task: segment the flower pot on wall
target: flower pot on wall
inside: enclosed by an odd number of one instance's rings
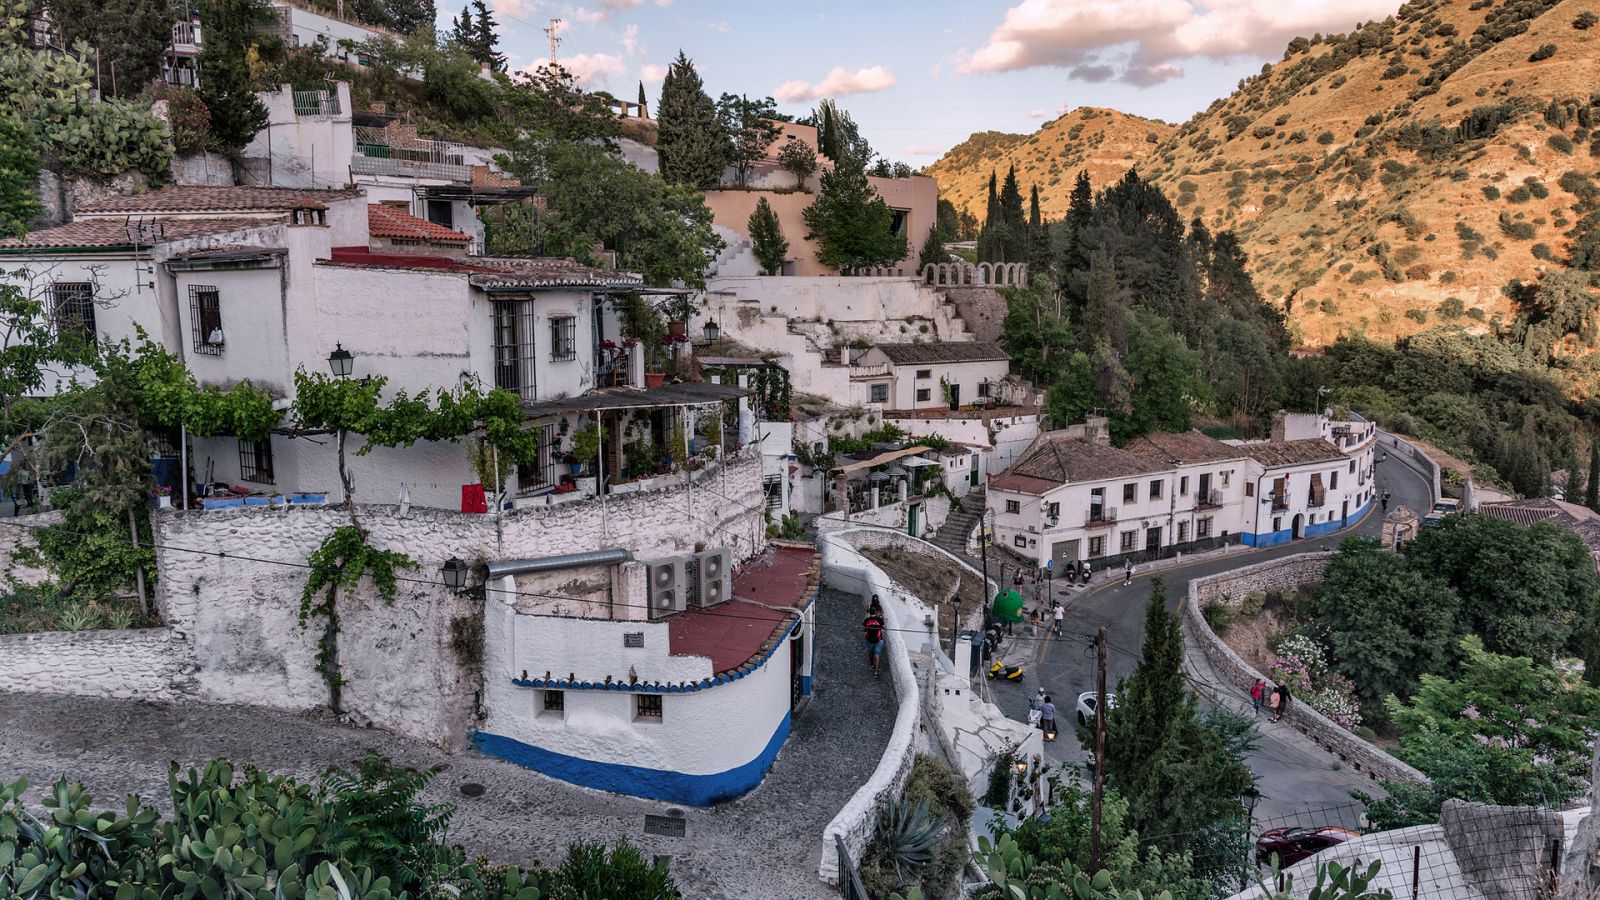
[[[645,383],[647,388],[658,388],[663,385],[665,377],[665,373],[661,372],[645,372]]]
[[[675,337],[686,336],[686,321],[680,320],[670,320],[668,324],[669,335]]]

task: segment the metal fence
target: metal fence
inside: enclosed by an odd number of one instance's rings
[[[313,89],[297,89],[293,91],[293,100],[296,116],[332,116],[340,113],[341,108],[337,91],[325,88],[315,88]]]
[[[841,896],[845,900],[871,900],[860,878],[858,870],[841,836],[835,835],[839,866],[838,880]]]

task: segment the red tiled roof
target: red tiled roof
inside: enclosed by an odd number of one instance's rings
[[[1059,483],[1045,479],[1008,473],[991,478],[987,484],[990,489],[1016,492],[1037,495],[1041,495],[1061,486]]]
[[[1197,431],[1178,433],[1156,432],[1133,439],[1127,443],[1125,449],[1143,457],[1172,465],[1214,462],[1226,460],[1244,459],[1247,455],[1242,448],[1224,443]]]
[[[639,286],[643,283],[642,276],[634,273],[604,269],[582,264],[570,258],[542,257],[474,257],[471,264],[487,270],[492,274],[476,275],[471,279],[473,285],[483,288],[533,288]]]
[[[915,343],[882,343],[874,345],[896,365],[905,365],[991,361],[1008,361],[1010,357],[998,342],[919,342]]]
[[[0,251],[25,251],[29,249],[104,248],[126,247],[131,245],[128,222],[119,218],[98,218],[81,220],[28,233],[25,237],[0,239]],[[255,218],[197,218],[155,220],[162,228],[160,242],[221,234],[276,224],[278,220]]]
[[[1282,466],[1346,460],[1345,454],[1323,437],[1297,440],[1260,442],[1240,445],[1240,449],[1247,453],[1256,461],[1269,468]]]
[[[448,256],[421,254],[375,252],[366,247],[333,247],[329,260],[318,261],[317,265],[335,265],[393,269],[416,269],[439,270],[464,273],[480,273],[486,270]]]
[[[463,233],[411,215],[401,210],[380,204],[369,204],[368,209],[369,234],[373,237],[446,243],[468,243],[471,237]]]
[[[263,187],[187,185],[167,187],[141,194],[118,195],[79,206],[76,213],[84,214],[234,211],[286,211],[294,209],[326,209],[326,203],[361,197],[363,192],[356,188],[325,190]]]
[[[1057,485],[1159,473],[1167,470],[1166,466],[1146,459],[1129,451],[1060,433],[1052,433],[1039,436],[1021,459],[1007,474],[1023,476]]]
[[[816,549],[810,546],[770,545],[758,556],[748,562],[735,574],[732,593],[734,597],[774,606],[804,607],[814,589],[816,573]]]
[[[711,657],[714,672],[720,674],[760,658],[775,642],[782,639],[817,589],[817,555],[814,547],[773,544],[734,573],[733,599],[709,608],[691,608],[669,620],[669,653]]]

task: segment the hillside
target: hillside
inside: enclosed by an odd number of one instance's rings
[[[982,220],[986,212],[987,183],[991,170],[1003,177],[1008,167],[1014,164],[1024,193],[1033,184],[1039,185],[1044,216],[1053,219],[1064,214],[1072,182],[1079,170],[1087,170],[1097,185],[1118,177],[1156,150],[1176,129],[1171,124],[1105,109],[1080,107],[1046,123],[1031,136],[990,131],[975,133],[923,171],[939,180],[940,195]]]
[[[1236,229],[1251,256],[1255,278],[1266,295],[1283,299],[1306,342],[1325,343],[1346,329],[1383,337],[1408,334],[1447,320],[1477,326],[1510,312],[1502,287],[1568,255],[1569,235],[1598,165],[1592,92],[1600,66],[1598,0],[1526,0],[1497,4],[1482,0],[1409,2],[1392,20],[1368,24],[1349,35],[1292,42],[1287,58],[1182,126],[1144,166],[1186,214],[1201,215],[1210,227]]]

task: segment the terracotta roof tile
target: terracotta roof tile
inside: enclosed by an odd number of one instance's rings
[[[997,342],[927,342],[923,343],[885,343],[876,345],[895,365],[905,365],[991,361],[1009,361],[1010,357]]]
[[[1145,458],[1170,465],[1191,464],[1243,459],[1248,455],[1241,447],[1227,444],[1196,431],[1179,433],[1153,433],[1131,440],[1125,447],[1128,451]]]
[[[639,274],[598,268],[581,264],[570,258],[539,257],[535,258],[501,257],[473,257],[468,261],[470,265],[491,271],[471,276],[471,284],[481,288],[622,287],[643,285],[643,279]]]
[[[1060,485],[1158,473],[1168,471],[1169,466],[1148,460],[1126,450],[1064,435],[1046,434],[1039,437],[1016,465],[1004,474],[1024,477]]]
[[[128,223],[122,218],[91,218],[28,233],[25,237],[0,239],[0,251],[24,251],[35,248],[42,250],[73,248],[109,248],[131,246]],[[173,241],[263,227],[278,223],[277,219],[247,218],[197,218],[155,220],[162,228],[161,241]]]
[[[1269,468],[1310,463],[1343,461],[1347,458],[1338,448],[1322,437],[1287,441],[1271,441],[1242,444],[1238,447],[1264,466]]]
[[[373,237],[446,243],[468,243],[471,237],[463,233],[411,215],[401,210],[380,204],[368,204],[369,235]]]
[[[81,215],[92,215],[118,213],[163,213],[229,211],[287,211],[293,209],[326,209],[326,203],[362,197],[364,192],[356,188],[325,190],[264,187],[187,185],[167,187],[141,194],[118,195],[80,206],[76,212]]]

